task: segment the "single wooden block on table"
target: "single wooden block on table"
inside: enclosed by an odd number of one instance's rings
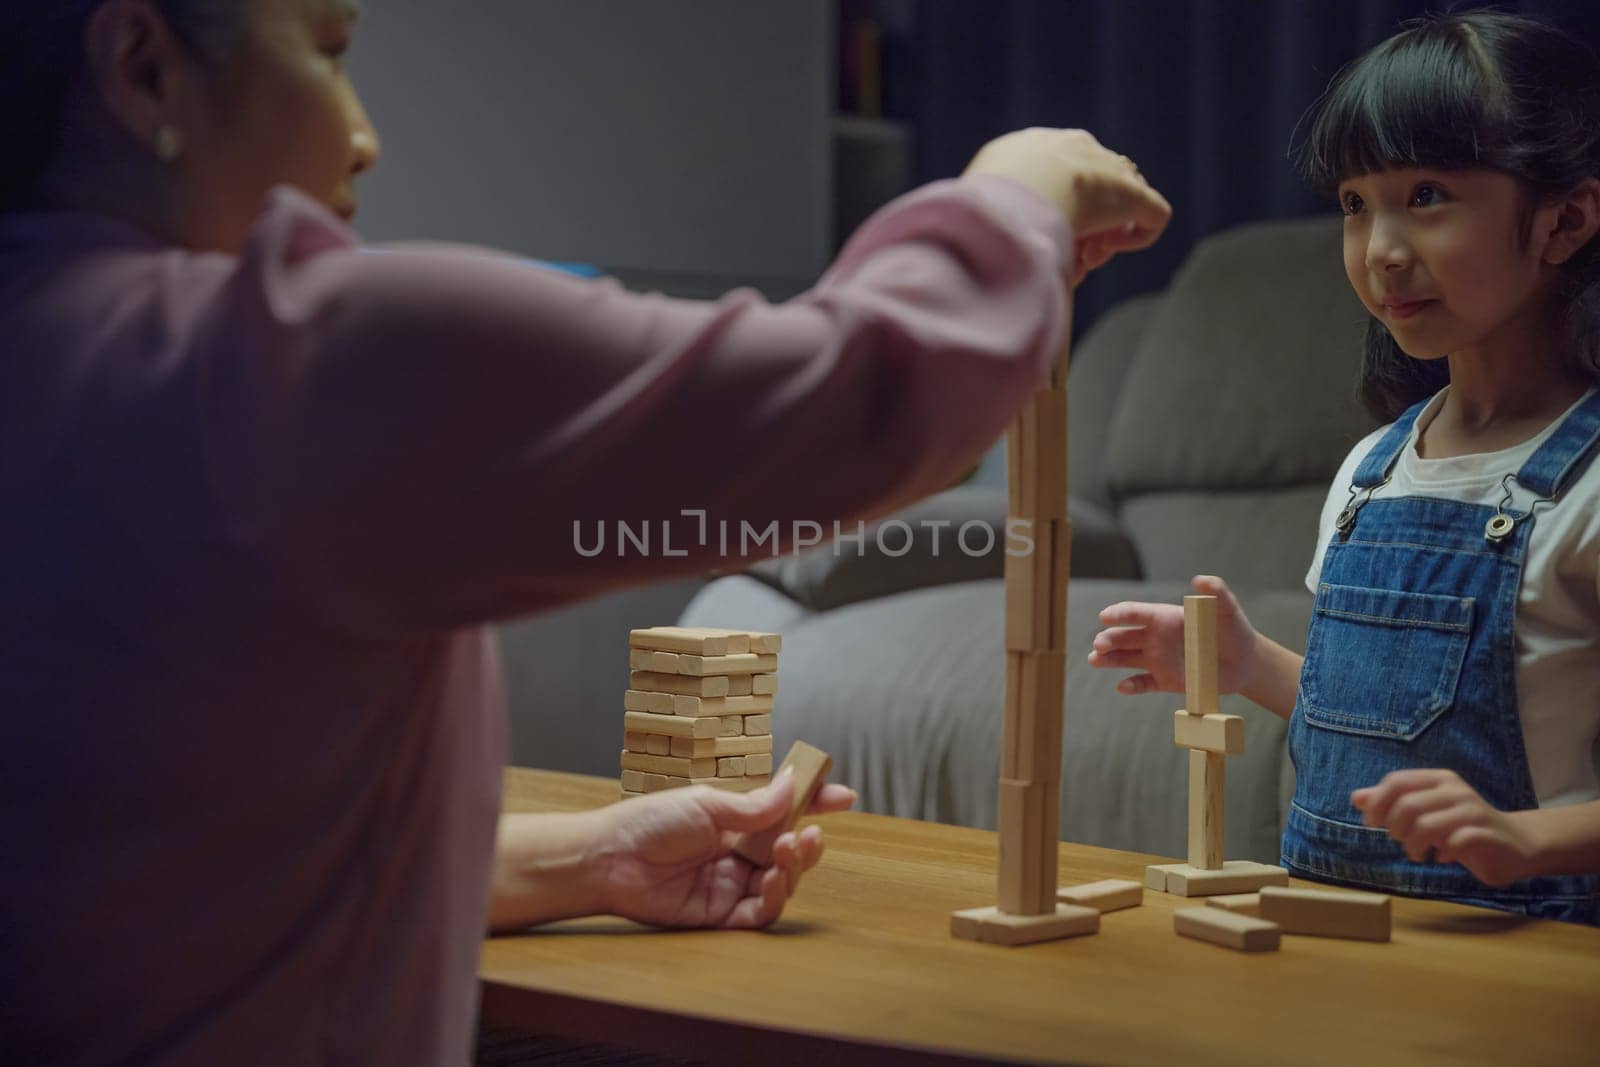
[[[1032,551],[1025,555],[1007,555],[1004,564],[1005,643],[1008,651],[1065,651],[1066,601],[1067,579],[1070,572],[1070,524],[1065,518],[1034,521],[1031,533],[1034,543]]]
[[[788,812],[781,823],[765,831],[744,833],[735,841],[733,849],[754,863],[764,866],[771,864],[771,851],[773,843],[781,834],[790,830],[809,807],[817,791],[824,782],[832,762],[826,753],[802,741],[797,741],[790,749],[778,773],[789,768],[793,773],[793,791]]]
[[[633,690],[708,698],[727,697],[729,688],[729,678],[725,676],[696,677],[636,670],[630,673],[630,685]]]
[[[622,769],[693,778],[714,778],[716,774],[716,758],[692,759],[625,751],[621,755]]]
[[[1064,709],[1065,652],[1007,652],[1004,698],[1006,713],[1003,729],[1001,778],[1017,781],[1059,782]]]
[[[1220,754],[1238,754],[1244,752],[1244,720],[1242,716],[1217,714],[1209,715],[1192,715],[1180,709],[1174,715],[1174,740],[1176,746]]]
[[[1220,870],[1223,865],[1225,778],[1225,754],[1195,749],[1189,751],[1188,865],[1207,870]]]
[[[673,694],[665,692],[652,692],[630,689],[625,692],[624,701],[625,711],[658,714],[673,714]]]
[[[1391,937],[1391,897],[1377,893],[1278,887],[1266,887],[1260,891],[1260,917],[1277,923],[1286,933],[1372,941],[1389,941]]]
[[[1091,883],[1058,887],[1057,902],[1095,908],[1102,913],[1142,905],[1144,887],[1138,882],[1120,879],[1108,879]]]
[[[1212,715],[1218,713],[1217,648],[1217,600],[1216,596],[1191,595],[1184,597],[1184,615],[1186,706],[1189,713],[1197,715]]]
[[[625,731],[686,738],[711,738],[719,735],[723,722],[716,718],[701,718],[683,717],[671,714],[664,715],[641,712],[626,712],[624,718]]]
[[[1240,914],[1260,917],[1260,892],[1250,893],[1222,894],[1204,898],[1207,906],[1214,907]]]
[[[705,628],[688,628],[664,626],[630,630],[629,644],[632,648],[701,655],[718,655],[750,652],[750,635],[736,631],[722,631]]]
[[[1282,886],[1288,884],[1288,872],[1284,868],[1250,861],[1226,861],[1219,870],[1207,870],[1184,863],[1153,865],[1146,867],[1145,885],[1149,888],[1180,896],[1195,897],[1254,892],[1266,886]]]
[[[749,736],[756,736],[771,735],[771,728],[772,718],[771,714],[742,715],[742,732]]]
[[[717,778],[741,778],[745,776],[746,770],[746,758],[742,756],[731,756],[717,759]]]
[[[1045,914],[1033,915],[1020,915],[1008,913],[993,905],[956,911],[951,916],[950,931],[953,937],[986,943],[1011,946],[1097,933],[1100,927],[1100,912],[1093,908],[1061,903]]]
[[[1181,908],[1174,912],[1175,929],[1178,934],[1246,952],[1273,951],[1280,948],[1282,931],[1277,924],[1263,919],[1218,908],[1204,907]]]
[[[687,717],[725,717],[730,715],[771,714],[775,702],[771,696],[759,695],[746,695],[738,696],[730,694],[718,697],[705,697],[690,695],[675,696],[672,705],[673,713]]]
[[[745,755],[745,772],[746,776],[755,775],[770,775],[772,768],[772,752]]]

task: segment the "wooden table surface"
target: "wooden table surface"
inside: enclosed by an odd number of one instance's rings
[[[994,903],[996,836],[990,832],[851,812],[824,817],[827,851],[776,925],[766,932],[650,931],[618,919],[577,920],[486,942],[480,963],[486,1024],[601,1041],[691,1058],[747,1063],[1011,1060],[1188,1067],[1193,1064],[1575,1064],[1600,1062],[1600,929],[1529,920],[1448,904],[1395,898],[1393,941],[1372,943],[1285,936],[1279,953],[1243,954],[1175,935],[1171,911],[1198,903],[1147,891],[1143,906],[1104,915],[1099,934],[1014,949],[953,939],[947,931],[951,910]],[[596,807],[616,799],[616,780],[514,769],[506,777],[506,810],[568,811]],[[1060,881],[1078,883],[1113,877],[1139,879],[1151,856],[1063,844]]]

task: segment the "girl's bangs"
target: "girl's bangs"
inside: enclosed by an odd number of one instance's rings
[[[1318,105],[1300,155],[1300,168],[1308,185],[1331,196],[1344,179],[1389,169],[1408,168],[1457,169],[1494,164],[1495,144],[1486,143],[1484,131],[1498,131],[1502,126],[1504,89],[1472,54],[1468,43],[1445,27],[1424,24],[1363,58],[1338,77]]]

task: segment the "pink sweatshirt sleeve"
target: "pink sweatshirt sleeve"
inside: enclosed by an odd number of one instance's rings
[[[362,251],[348,228],[297,194],[281,189],[200,325],[210,475],[228,525],[339,623],[364,630],[448,626],[536,610],[626,584],[744,564],[724,558],[719,528],[730,531],[728,555],[738,554],[741,531],[795,533],[876,515],[945,487],[992,444],[1040,381],[1067,335],[1070,310],[1063,281],[1072,242],[1060,212],[1019,183],[987,176],[940,182],[904,196],[866,222],[811,291],[778,306],[745,289],[708,303],[631,293],[609,280],[578,280],[479,249],[424,245]],[[619,522],[651,541],[619,543]]]

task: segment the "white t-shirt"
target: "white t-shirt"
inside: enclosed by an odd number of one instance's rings
[[[1568,487],[1555,506],[1540,504],[1528,545],[1514,622],[1517,700],[1535,793],[1542,808],[1600,799],[1600,459],[1595,459]],[[1496,507],[1504,499],[1503,478],[1517,471],[1592,391],[1532,439],[1498,452],[1425,460],[1416,453],[1416,440],[1440,409],[1448,387],[1436,395],[1420,415],[1387,483],[1373,493],[1374,500],[1422,495]],[[1383,427],[1359,442],[1347,457],[1333,483],[1320,520],[1317,549],[1307,576],[1307,587],[1315,594],[1338,514],[1347,505],[1355,471],[1389,427]],[[1536,496],[1513,481],[1511,507],[1525,512]]]

